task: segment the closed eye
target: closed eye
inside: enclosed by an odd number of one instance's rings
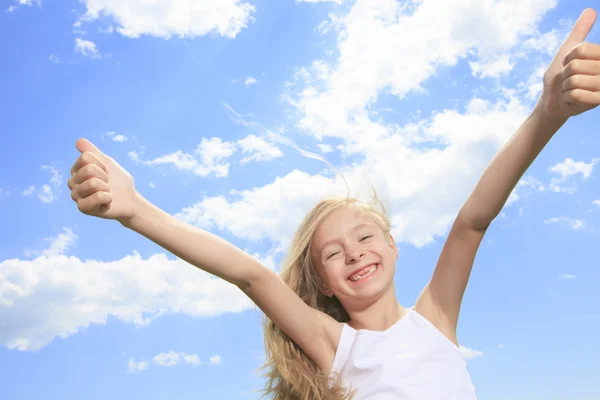
[[[340,253],[338,252],[340,251],[337,251],[333,253],[328,256],[327,257],[326,259],[328,260],[334,256]]]
[[[374,235],[367,235],[363,236],[360,240],[361,242],[367,239],[372,237]]]

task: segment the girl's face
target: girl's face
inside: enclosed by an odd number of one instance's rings
[[[347,206],[332,212],[317,229],[313,237],[311,252],[314,260],[326,286],[323,293],[328,296],[333,294],[343,303],[356,300],[376,297],[391,287],[395,271],[395,264],[397,257],[397,249],[391,236],[385,235],[383,231],[365,211],[355,206]]]

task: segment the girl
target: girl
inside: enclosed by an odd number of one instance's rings
[[[228,242],[210,233],[185,224],[149,203],[135,189],[132,177],[111,158],[82,138],[75,144],[82,154],[74,163],[68,185],[80,211],[89,215],[116,220],[190,263],[237,286],[257,304],[267,317],[265,329],[268,375],[266,393],[277,399],[306,399],[441,400],[474,400],[475,392],[459,350],[456,331],[460,307],[477,250],[487,228],[500,211],[520,178],[549,140],[570,117],[600,105],[600,46],[583,42],[595,22],[596,11],[586,9],[544,75],[544,89],[531,115],[494,159],[457,215],[432,277],[411,308],[404,308],[396,299],[394,284],[395,265],[398,254],[386,215],[376,207],[347,198],[322,200],[313,208],[298,229],[280,277]]]

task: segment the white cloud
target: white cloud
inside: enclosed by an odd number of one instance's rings
[[[341,170],[354,188],[359,187],[367,176],[382,198],[395,206],[391,210],[395,239],[421,246],[446,233],[460,206],[493,156],[512,135],[529,113],[529,107],[507,90],[504,97],[494,101],[473,98],[462,113],[456,110],[442,110],[422,119],[402,126],[388,125],[371,119],[370,107],[384,90],[400,98],[410,92],[421,90],[422,84],[440,68],[454,65],[462,58],[489,60],[491,55],[508,53],[526,37],[538,37],[537,24],[546,11],[555,6],[555,1],[530,0],[524,3],[516,0],[500,3],[463,1],[442,2],[434,1],[416,3],[414,12],[409,13],[393,0],[358,1],[341,20],[338,38],[339,59],[330,63],[316,59],[309,68],[298,68],[293,82],[286,84],[288,99],[300,114],[299,127],[319,140],[328,136],[341,138],[340,148],[347,156],[356,156],[356,161]],[[207,197],[181,211],[180,218],[202,227],[226,230],[243,239],[256,240],[266,237],[284,248],[304,213],[322,196],[344,188],[341,181],[328,177],[329,171],[312,176],[300,171],[294,171],[268,184],[248,191],[233,191],[230,199],[223,196]],[[230,109],[231,115],[236,122],[249,127],[258,125]],[[329,151],[332,147],[320,146],[321,150]],[[444,202],[437,201],[443,192]]]
[[[328,144],[317,144],[317,146],[320,150],[321,152],[325,154],[328,153],[333,152],[333,146]]]
[[[15,0],[16,3],[20,6],[31,6],[35,4],[41,7],[41,0]],[[14,5],[12,5],[8,7],[6,11],[10,13],[16,11],[18,7]]]
[[[69,227],[63,227],[62,232],[53,237],[44,238],[43,241],[49,243],[48,247],[41,251],[25,249],[25,255],[28,257],[40,257],[38,256],[53,257],[63,255],[72,247],[78,238]]]
[[[561,176],[559,178],[561,182],[572,176],[579,174],[581,175],[583,179],[587,179],[591,175],[594,166],[600,159],[593,159],[591,163],[586,163],[582,161],[575,161],[569,158],[562,162],[555,165],[549,168],[549,171],[557,173]]]
[[[127,137],[121,134],[117,134],[117,133],[113,131],[108,131],[110,132],[106,132],[106,135],[110,137],[113,141],[121,143],[127,141],[128,139]]]
[[[169,351],[161,353],[151,358],[151,361],[144,360],[136,361],[131,358],[128,363],[128,371],[129,373],[147,370],[150,366],[161,367],[172,367],[182,363],[188,364],[194,367],[196,367],[203,364],[197,354],[189,354],[182,352]],[[222,360],[219,355],[214,355],[209,358],[207,364],[214,365],[220,364]]]
[[[52,63],[59,64],[61,62],[59,58],[57,58],[59,57],[53,54],[52,53],[49,57],[49,61],[54,62]]]
[[[252,161],[265,161],[284,156],[282,152],[278,147],[255,135],[248,135],[248,136],[238,141],[237,143],[241,148],[243,154],[249,154],[248,156],[240,160],[241,165]]]
[[[483,352],[471,349],[472,348],[465,347],[461,345],[462,346],[459,346],[461,352],[463,356],[466,360],[470,360],[481,356],[484,354]]]
[[[43,165],[41,170],[47,170],[50,172],[51,176],[49,184],[44,184],[38,189],[36,189],[35,185],[31,185],[22,191],[21,194],[24,196],[28,196],[36,193],[39,200],[44,203],[50,203],[54,202],[57,198],[54,193],[54,189],[59,188],[63,183],[63,175],[59,170],[52,166],[48,165]]]
[[[559,279],[565,280],[568,279],[575,279],[576,277],[575,275],[569,274],[561,274],[560,276],[559,274]]]
[[[110,317],[126,323],[145,325],[164,314],[180,313],[192,316],[212,316],[224,313],[245,311],[253,308],[251,301],[234,286],[178,259],[170,261],[165,254],[155,254],[144,260],[136,253],[114,261],[81,260],[72,256],[41,256],[31,260],[8,259],[0,262],[0,312],[4,326],[0,333],[0,343],[9,349],[28,350],[38,350],[58,338],[66,338],[93,324],[105,324]]]
[[[55,202],[56,198],[51,187],[48,184],[44,184],[38,191],[38,198],[41,202],[46,203],[50,203]]]
[[[595,205],[599,207],[600,207],[600,199],[596,200],[594,200],[593,203]]]
[[[492,60],[484,61],[478,61],[470,62],[469,65],[471,67],[473,76],[480,78],[485,78],[490,77],[497,78],[510,72],[513,68],[515,64],[509,60],[509,54],[503,54]]]
[[[559,37],[559,32],[552,30],[552,31],[532,37],[524,41],[524,46],[526,49],[533,50],[537,52],[545,53],[546,55],[553,56],[558,49],[561,43],[563,37],[567,32],[561,32]]]
[[[50,246],[46,250],[42,251],[42,255],[46,257],[53,257],[65,254],[65,253],[74,243],[78,239],[71,229],[65,227],[62,232],[55,237],[45,238],[44,241],[49,242]]]
[[[48,165],[44,165],[41,169],[50,171],[51,177],[50,182],[54,187],[58,187],[62,185],[63,181],[63,176],[61,172],[57,169],[53,167]]]
[[[257,80],[253,77],[248,77],[245,82],[245,85],[248,87],[252,85],[257,83]]]
[[[153,361],[155,365],[158,365],[168,367],[176,365],[179,361],[180,357],[179,354],[173,351],[169,351],[171,352],[158,354],[157,356],[153,357]]]
[[[215,365],[220,365],[222,362],[222,357],[219,355],[213,355],[215,356],[211,356],[209,360],[210,364]]]
[[[556,5],[556,0],[541,0],[493,2],[474,2],[470,0],[438,1],[418,2],[412,14],[398,2],[391,0],[366,1],[358,0],[343,20],[338,43],[339,59],[334,63],[328,64],[330,79],[320,84],[309,81],[299,92],[290,94],[290,101],[302,115],[299,126],[306,131],[316,136],[336,136],[353,140],[366,134],[365,129],[377,131],[369,119],[365,107],[376,101],[379,92],[385,90],[400,98],[413,91],[420,91],[424,83],[440,67],[454,66],[460,59],[470,57],[473,62],[487,61],[494,54],[502,54],[519,44],[524,36],[534,36],[538,34],[536,24],[547,11]],[[377,141],[380,135],[370,132],[371,141]],[[311,75],[319,73],[313,65]]]
[[[536,67],[530,75],[527,81],[520,84],[521,88],[526,91],[526,96],[531,100],[536,99],[541,93],[543,89],[543,76],[546,70],[546,66],[547,65],[543,64]]]
[[[143,35],[148,35],[167,39],[173,36],[184,37],[195,37],[213,33],[233,39],[242,29],[247,27],[252,18],[255,7],[248,2],[237,0],[169,0],[135,1],[93,0],[82,0],[86,8],[85,14],[79,20],[86,23],[97,19],[101,16],[108,16],[112,18],[117,26],[115,30],[126,37],[137,38]]]
[[[137,361],[137,362],[132,359],[130,359],[128,365],[128,372],[143,371],[145,370],[149,367],[149,363],[146,361]]]
[[[265,238],[270,239],[273,243],[286,245],[293,232],[304,216],[305,212],[321,197],[330,191],[336,183],[329,178],[318,175],[312,176],[302,171],[293,171],[287,175],[277,179],[272,183],[262,187],[249,190],[232,192],[233,199],[231,201],[222,196],[206,197],[201,201],[183,209],[177,216],[183,220],[206,229],[217,229],[229,231],[237,237],[253,241]]]
[[[90,58],[99,59],[100,57],[96,44],[91,41],[80,39],[82,38],[75,38],[75,51],[85,56]]]
[[[35,191],[35,186],[33,185],[29,186],[29,187],[22,191],[22,195],[24,196],[28,196],[34,193]]]
[[[190,171],[197,175],[202,177],[213,176],[218,178],[227,177],[229,170],[229,163],[225,161],[235,152],[235,144],[230,142],[224,142],[221,138],[213,137],[209,139],[203,137],[193,154],[185,153],[180,150],[154,159],[150,161],[145,161],[141,160],[136,152],[129,152],[130,158],[145,165],[159,165],[170,164],[181,170]]]
[[[556,178],[553,178],[550,183],[548,189],[555,192],[575,193],[576,189],[575,185],[565,186],[561,183],[576,175],[580,175],[583,180],[587,179],[591,174],[595,165],[600,159],[593,159],[589,164],[582,161],[575,161],[568,157],[565,161],[556,164],[548,169],[549,171],[560,175]]]
[[[562,222],[568,224],[570,228],[575,229],[575,230],[584,227],[584,221],[583,221],[579,219],[573,219],[568,217],[562,216],[558,217],[554,217],[543,220],[545,224],[549,224],[558,223]]]

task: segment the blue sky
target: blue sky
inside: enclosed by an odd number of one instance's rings
[[[0,219],[0,397],[8,399],[163,399],[257,399],[263,381],[257,371],[263,360],[261,314],[234,288],[199,271],[113,221],[92,219],[79,213],[66,187],[78,137],[87,137],[132,173],[139,191],[158,206],[192,224],[216,232],[276,269],[303,214],[322,196],[344,188],[316,154],[340,169],[358,195],[368,180],[388,205],[401,254],[396,282],[400,303],[409,307],[431,275],[450,224],[487,164],[530,112],[539,93],[543,70],[583,9],[593,2],[541,0],[364,1],[160,0],[154,2],[91,0],[57,2],[13,0],[2,3],[0,17],[0,111]],[[480,399],[585,400],[600,398],[597,361],[600,356],[597,249],[600,211],[597,171],[600,111],[596,109],[569,121],[530,168],[484,239],[460,315],[459,338]],[[600,43],[600,29],[596,25],[587,40]]]

